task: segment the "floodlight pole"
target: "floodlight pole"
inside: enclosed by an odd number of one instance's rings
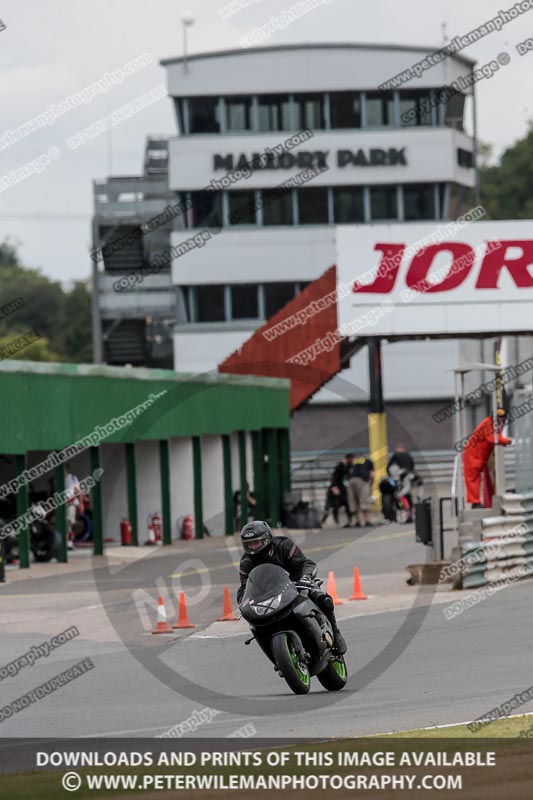
[[[187,33],[187,29],[194,24],[194,19],[191,14],[186,14],[181,18],[183,37],[183,69],[184,73],[188,73],[189,69],[187,57],[187,48],[188,42]]]

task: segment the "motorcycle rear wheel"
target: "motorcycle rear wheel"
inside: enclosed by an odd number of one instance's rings
[[[288,633],[282,632],[273,636],[271,641],[272,649],[276,664],[283,677],[291,689],[296,694],[305,694],[309,692],[310,686],[310,676],[308,667],[304,664],[295,651],[292,639]]]
[[[31,549],[36,562],[44,563],[48,562],[57,556],[61,542],[61,535],[55,530],[50,530],[48,533],[36,538],[31,544]]]
[[[347,671],[345,661],[343,656],[337,656],[330,661],[325,669],[317,675],[317,677],[322,686],[329,691],[338,691],[344,688],[347,682]]]
[[[410,511],[403,507],[397,509],[396,514],[396,520],[398,524],[407,524],[410,520]]]

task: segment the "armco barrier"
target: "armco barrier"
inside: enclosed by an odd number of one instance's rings
[[[482,542],[466,545],[461,555],[465,566],[463,572],[463,588],[476,588],[480,586],[516,579],[516,575],[521,571],[524,578],[533,575],[533,493],[523,494],[507,493],[503,495],[501,504],[503,515],[484,518],[482,524]]]

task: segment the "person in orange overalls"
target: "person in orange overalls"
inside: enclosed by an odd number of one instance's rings
[[[473,509],[484,507],[480,501],[480,489],[481,477],[494,448],[494,425],[492,416],[488,416],[477,426],[469,438],[463,452],[463,468],[467,502],[472,504]],[[504,409],[497,409],[498,421],[498,443],[505,447],[514,441],[501,433],[506,413]]]

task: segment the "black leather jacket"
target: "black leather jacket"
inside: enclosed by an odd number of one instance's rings
[[[289,572],[291,580],[297,581],[304,576],[314,578],[318,570],[316,563],[305,556],[299,547],[289,537],[275,536],[269,549],[255,556],[245,553],[241,558],[239,570],[241,584],[237,593],[237,602],[239,603],[244,593],[248,575],[253,568],[264,563],[268,563],[280,566]]]

